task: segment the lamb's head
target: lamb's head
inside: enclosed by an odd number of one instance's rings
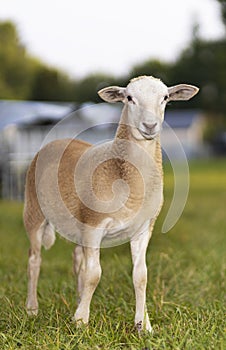
[[[98,92],[101,98],[106,101],[112,103],[122,101],[125,105],[127,118],[126,123],[131,126],[132,134],[138,139],[153,139],[160,132],[162,123],[164,119],[164,113],[166,105],[169,101],[176,100],[188,100],[198,93],[199,89],[195,86],[184,84],[180,84],[172,87],[168,87],[160,80],[150,76],[142,76],[137,78],[132,79],[129,84],[125,87],[110,86],[103,89]]]

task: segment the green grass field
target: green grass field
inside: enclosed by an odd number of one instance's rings
[[[224,258],[226,243],[226,160],[193,162],[190,166],[191,181],[189,197],[183,214],[176,226],[168,234],[162,234],[161,229],[172,194],[172,171],[168,165],[165,171],[165,205],[156,225],[148,251],[147,260],[149,275],[147,294],[147,303],[154,334],[139,337],[133,326],[134,309],[135,303],[131,277],[131,259],[128,245],[102,250],[102,259],[103,275],[92,301],[90,326],[77,329],[71,321],[76,305],[76,284],[72,270],[72,258],[73,245],[59,238],[51,251],[43,251],[43,261],[39,285],[39,296],[40,312],[36,318],[28,318],[25,311],[27,251],[29,246],[22,222],[22,203],[0,201],[0,350],[11,349],[80,349],[137,349],[193,349],[225,349],[224,335],[225,329],[224,318],[225,310],[224,306],[225,282],[224,275],[225,263]]]

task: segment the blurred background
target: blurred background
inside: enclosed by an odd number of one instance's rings
[[[137,3],[115,0],[113,4],[103,0],[92,2],[67,0],[63,1],[41,0],[36,3],[28,1],[3,0],[1,4],[0,21],[0,197],[8,199],[23,199],[24,179],[28,164],[40,147],[47,134],[61,120],[71,114],[51,132],[51,139],[68,137],[72,129],[74,135],[88,129],[78,137],[94,142],[111,138],[120,115],[120,105],[98,105],[101,101],[97,94],[98,90],[109,85],[117,85],[126,86],[131,78],[140,75],[152,75],[162,79],[168,86],[183,82],[200,86],[200,93],[188,103],[178,102],[169,106],[166,115],[166,123],[174,129],[184,148],[188,159],[199,159],[213,157],[225,157],[226,153],[226,0],[153,1],[141,0]],[[166,128],[162,134],[164,148],[170,149],[173,156],[177,158],[177,149]]]

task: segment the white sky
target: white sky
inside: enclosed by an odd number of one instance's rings
[[[151,58],[159,58],[165,60],[174,60],[183,48],[188,44],[191,37],[191,29],[194,22],[198,21],[201,26],[201,35],[205,38],[216,38],[223,35],[224,29],[220,19],[220,9],[216,0],[140,0],[136,1],[132,0],[41,0],[37,1],[25,0],[0,0],[0,20],[9,19],[16,22],[22,40],[30,52],[40,58],[45,62],[63,69],[73,77],[82,76],[91,72],[101,71],[118,75],[128,72],[132,65]]]

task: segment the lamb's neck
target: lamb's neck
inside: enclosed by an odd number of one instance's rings
[[[127,109],[128,108],[124,107],[114,141],[113,146],[121,158],[124,154],[127,157],[131,152],[132,146],[133,148],[134,143],[140,147],[144,149],[144,151],[148,153],[156,163],[157,166],[162,176],[162,155],[160,139],[159,135],[153,139],[150,140],[142,139],[139,137],[133,135],[140,132],[133,127],[134,126],[129,125],[128,118]],[[124,140],[128,141],[121,145],[120,140]]]

